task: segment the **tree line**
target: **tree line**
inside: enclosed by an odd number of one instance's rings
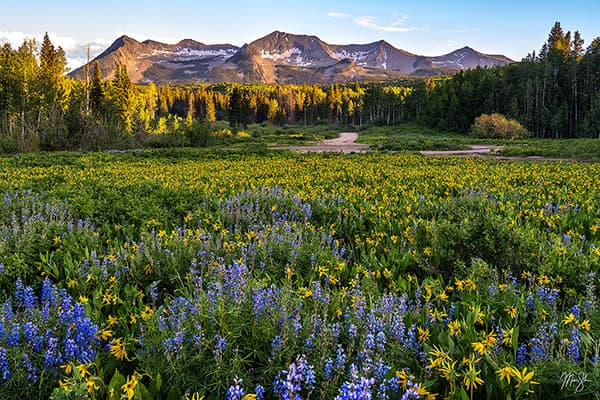
[[[234,129],[242,129],[250,124],[268,122],[281,125],[301,125],[328,124],[350,126],[369,124],[391,125],[410,122],[429,126],[440,130],[467,133],[476,118],[483,114],[499,113],[520,121],[535,137],[596,137],[600,132],[600,38],[595,38],[586,49],[580,33],[564,32],[559,22],[552,27],[547,41],[538,53],[533,52],[520,62],[501,67],[473,69],[451,76],[399,82],[361,83],[322,85],[247,84],[231,83],[183,85],[157,87],[153,84],[135,86],[130,80],[125,65],[119,65],[112,77],[103,77],[97,61],[86,72],[86,80],[75,80],[66,75],[65,51],[54,46],[46,34],[40,46],[32,40],[26,40],[17,50],[6,44],[0,48],[0,152],[67,149],[96,149],[142,145],[151,137],[163,134],[184,135],[199,124],[221,120],[228,121]]]
[[[479,68],[457,74],[436,87],[425,99],[424,113],[419,121],[434,128],[466,133],[475,119],[482,114],[500,113],[517,120],[535,137],[548,138],[598,137],[600,133],[600,38],[594,39],[586,50],[580,33],[565,32],[557,21],[549,33],[547,41],[538,53],[534,51],[519,63],[489,69]]]

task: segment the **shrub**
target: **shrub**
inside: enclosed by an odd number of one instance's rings
[[[236,135],[239,138],[243,138],[241,139],[247,138],[251,138],[252,136],[252,134],[246,131],[238,131]]]
[[[475,119],[471,129],[474,136],[480,138],[509,139],[522,139],[528,137],[529,133],[516,119],[509,119],[503,115],[498,113],[494,113],[492,114],[483,114],[479,117]]]

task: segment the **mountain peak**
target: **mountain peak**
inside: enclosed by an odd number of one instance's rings
[[[276,30],[240,48],[229,44],[204,44],[191,39],[184,39],[175,44],[167,44],[152,40],[138,41],[126,35],[121,36],[93,61],[98,60],[105,77],[113,76],[117,63],[126,63],[132,81],[138,83],[172,84],[194,82],[266,82],[321,83],[344,82],[355,80],[372,80],[401,79],[410,74],[446,74],[460,70],[484,66],[502,65],[512,62],[504,56],[486,55],[466,46],[451,53],[437,57],[420,56],[397,48],[384,40],[363,44],[335,45],[326,43],[316,36],[296,34]],[[83,68],[72,72],[71,76],[79,78],[84,76]]]
[[[186,46],[190,47],[199,46],[205,46],[204,43],[199,42],[192,39],[189,39],[187,38],[180,41],[175,45],[180,46]]]
[[[123,35],[118,38],[117,38],[113,44],[136,44],[140,44],[140,42],[135,39],[134,38],[127,35]]]

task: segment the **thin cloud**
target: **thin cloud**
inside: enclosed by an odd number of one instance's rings
[[[346,13],[340,12],[330,12],[326,13],[326,15],[332,18],[341,19],[347,19],[352,17],[351,15]]]
[[[354,18],[354,22],[361,26],[369,29],[378,31],[383,32],[407,32],[412,31],[417,29],[414,27],[408,27],[402,26],[408,18],[407,16],[402,17],[397,19],[388,25],[381,25],[377,23],[377,19],[372,16],[362,16]]]
[[[449,33],[466,33],[479,32],[480,30],[480,28],[465,28],[463,29],[453,29],[445,30],[442,32]]]

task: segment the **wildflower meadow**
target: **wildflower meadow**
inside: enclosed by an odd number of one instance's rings
[[[292,153],[184,149],[119,153],[24,155],[0,158],[0,398],[105,399],[446,399],[591,399],[600,397],[600,318],[598,296],[600,252],[600,165],[593,163],[511,161],[432,157],[403,154],[299,155]]]

